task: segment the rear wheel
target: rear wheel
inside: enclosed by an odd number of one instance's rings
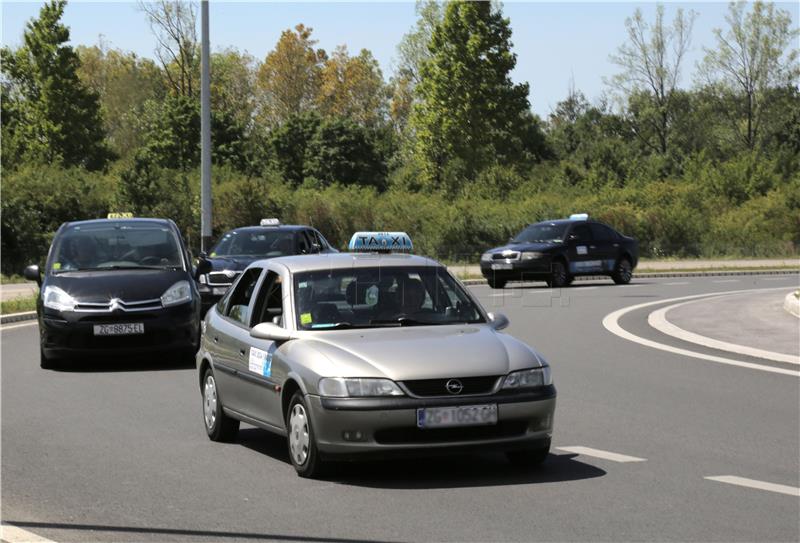
[[[500,289],[504,288],[507,282],[506,280],[497,279],[490,278],[488,281],[489,286],[494,289]]]
[[[550,447],[550,440],[549,438],[544,446],[532,449],[524,449],[508,451],[506,453],[507,458],[511,464],[521,467],[533,467],[541,465],[546,459],[549,453]]]
[[[560,260],[555,260],[551,266],[551,273],[547,283],[550,287],[559,288],[567,286],[571,283],[564,262]]]
[[[235,439],[239,429],[239,421],[228,416],[224,413],[222,404],[220,400],[213,371],[209,368],[204,375],[202,395],[203,397],[203,406],[204,422],[208,436],[212,441],[223,442],[229,442]]]
[[[287,415],[286,425],[290,459],[298,475],[307,478],[317,477],[322,471],[323,465],[317,448],[315,435],[302,391],[297,391],[291,399]]]
[[[627,284],[631,281],[632,275],[632,266],[630,260],[623,256],[617,263],[613,273],[612,278],[616,284]]]

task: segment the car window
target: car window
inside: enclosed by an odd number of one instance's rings
[[[595,241],[612,241],[617,239],[616,232],[610,228],[602,224],[598,223],[591,223],[590,226],[592,235]]]
[[[112,270],[117,269],[184,268],[184,260],[178,238],[174,229],[167,225],[154,222],[124,221],[103,221],[102,223],[86,224],[76,224],[65,229],[58,237],[54,246],[50,269],[54,273],[63,273],[72,271],[102,269]]]
[[[226,233],[212,250],[211,256],[254,256],[273,257],[290,255],[294,254],[294,234],[290,231],[286,231],[263,229],[257,230],[236,230]]]
[[[587,242],[591,240],[591,235],[590,230],[587,224],[581,224],[573,227],[570,235],[575,237],[575,241],[582,242]]]
[[[512,242],[519,243],[546,242],[561,242],[568,225],[566,222],[544,222],[530,225],[524,229],[512,239]]]
[[[309,254],[311,251],[311,246],[307,237],[305,231],[299,231],[297,236],[298,250],[298,254]]]
[[[338,327],[368,328],[373,327],[407,325],[433,325],[469,322],[483,322],[483,317],[474,301],[443,267],[381,267],[367,268],[324,270],[296,274],[294,284],[298,328],[307,330],[326,329]]]
[[[325,248],[320,239],[318,234],[315,230],[311,229],[306,231],[309,239],[312,246],[312,249],[315,253],[324,250]]]
[[[258,293],[253,308],[253,317],[250,323],[253,326],[265,322],[269,322],[280,326],[284,326],[283,315],[283,287],[281,275],[269,270]]]
[[[317,238],[318,239],[320,244],[321,250],[329,250],[331,246],[330,244],[323,235],[319,232],[315,230],[314,233]]]
[[[252,297],[262,271],[262,269],[257,267],[247,269],[233,288],[230,299],[225,311],[225,315],[229,318],[244,325],[248,324],[249,308]]]

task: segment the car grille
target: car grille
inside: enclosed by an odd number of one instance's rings
[[[492,260],[518,260],[521,254],[517,251],[504,251],[500,253],[492,253]]]
[[[210,272],[208,275],[208,284],[212,286],[227,286],[231,285],[236,278],[241,272],[238,271],[234,272]]]
[[[470,377],[451,379],[449,378],[439,379],[413,380],[401,382],[411,394],[417,396],[446,396],[444,397],[456,396],[490,394],[494,391],[500,376],[481,376],[479,377]],[[463,388],[458,394],[454,394],[448,391],[447,383],[453,380],[457,380],[462,384]]]
[[[113,299],[107,302],[92,303],[88,302],[78,302],[73,310],[76,312],[109,313],[113,311],[120,310],[124,312],[136,312],[157,310],[162,308],[161,298],[154,299],[135,301],[125,301],[118,299]]]
[[[415,427],[392,428],[375,431],[374,438],[376,442],[384,444],[415,444],[461,442],[486,440],[517,437],[525,433],[527,426],[527,421],[506,421],[490,426],[459,427],[431,429],[422,429]]]

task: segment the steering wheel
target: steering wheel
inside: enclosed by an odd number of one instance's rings
[[[142,259],[141,258],[140,264],[145,265],[156,265],[161,264],[162,258],[155,256],[149,256]]]

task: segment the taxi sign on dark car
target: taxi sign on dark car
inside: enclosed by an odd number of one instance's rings
[[[348,246],[349,251],[356,252],[378,252],[382,253],[397,252],[411,252],[413,248],[412,242],[409,236],[404,232],[356,232],[352,237]]]
[[[131,212],[111,212],[107,214],[107,219],[130,219],[134,218],[134,214]]]

